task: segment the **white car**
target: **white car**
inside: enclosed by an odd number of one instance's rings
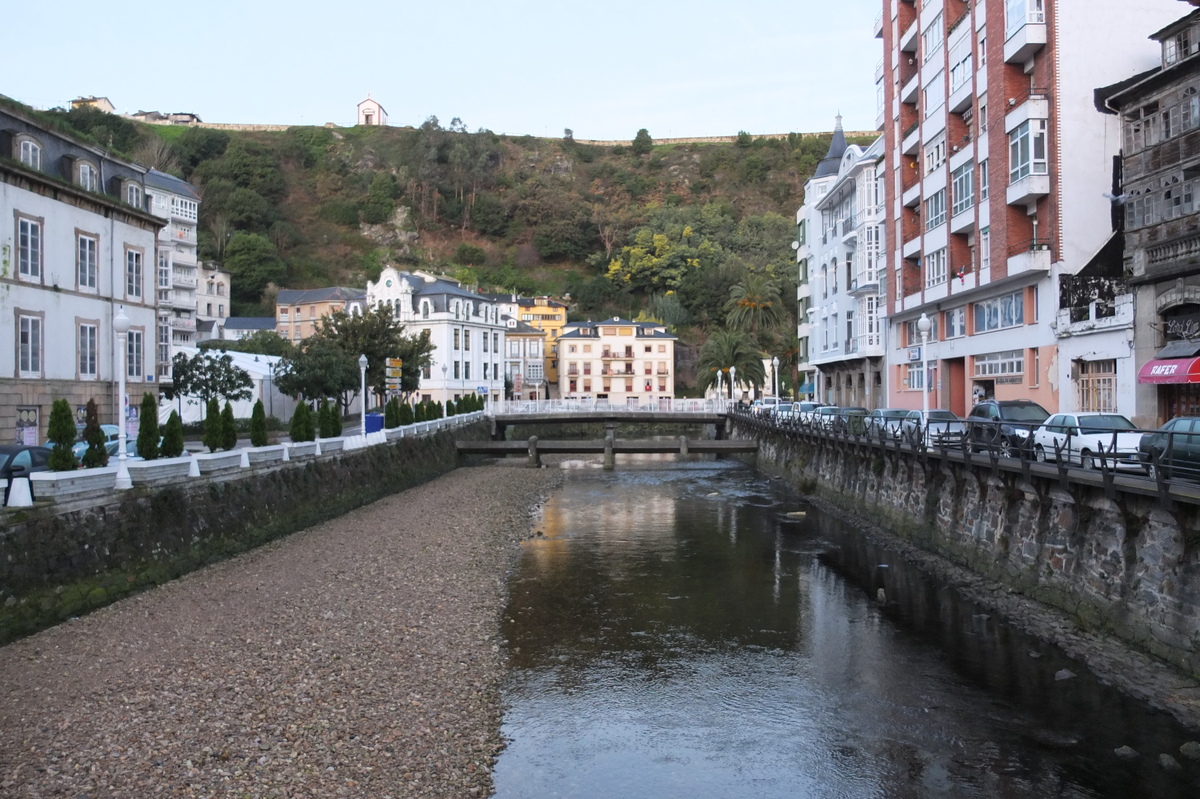
[[[1107,468],[1134,471],[1144,471],[1138,452],[1142,435],[1125,416],[1111,413],[1068,413],[1052,415],[1032,433],[1035,456],[1039,462],[1054,461],[1061,456],[1062,460],[1089,469],[1099,468],[1100,457],[1103,452]]]

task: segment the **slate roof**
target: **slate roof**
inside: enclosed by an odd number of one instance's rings
[[[199,202],[201,199],[193,186],[186,181],[155,169],[150,169],[144,177],[145,184],[149,187],[158,188]]]
[[[509,334],[516,335],[532,335],[545,336],[546,332],[532,326],[522,321],[514,319],[506,315],[501,315],[501,320],[508,328]],[[515,323],[510,326],[510,322]]]
[[[813,177],[818,178],[836,176],[839,170],[841,159],[847,148],[842,123],[842,118],[839,114],[836,118],[835,128],[827,155],[818,165]]]
[[[595,338],[599,337],[594,331],[598,327],[621,326],[631,326],[637,328],[637,337],[644,338],[676,339],[676,336],[659,329],[663,327],[660,323],[652,322],[636,322],[617,317],[597,322],[572,322],[567,324],[559,338]]]
[[[279,290],[277,298],[277,304],[287,305],[339,300],[365,299],[366,294],[365,290],[361,289],[334,286],[325,288],[306,290]]]
[[[274,330],[276,326],[276,319],[273,317],[229,317],[224,320],[223,325],[226,330]]]

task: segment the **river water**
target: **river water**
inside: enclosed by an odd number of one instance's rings
[[[640,460],[620,463],[615,473],[579,467],[549,501],[512,577],[504,630],[512,657],[503,730],[508,743],[493,772],[499,798],[683,797],[1194,797],[1200,795],[1200,772],[1185,760],[1182,774],[1164,771],[1157,757],[1194,738],[1169,719],[1099,684],[1082,664],[1003,623],[869,541],[843,522],[805,506],[799,497],[736,461]],[[1141,754],[1127,762],[1112,753],[1125,744]],[[1078,676],[1058,681],[1062,668]]]

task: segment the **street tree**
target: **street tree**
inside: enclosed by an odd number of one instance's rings
[[[722,330],[713,332],[701,349],[697,364],[697,386],[702,390],[716,384],[718,374],[722,374],[722,384],[732,397],[732,387],[730,383],[730,367],[736,367],[738,384],[762,385],[766,376],[762,361],[762,354],[746,332]]]
[[[758,272],[749,272],[733,288],[725,305],[726,323],[731,329],[746,331],[757,341],[759,332],[776,324],[784,314],[783,303],[780,294],[778,284],[770,275]]]
[[[177,395],[195,397],[207,404],[210,399],[220,398],[229,401],[246,400],[251,396],[253,384],[249,374],[244,370],[234,365],[232,357],[227,353],[202,351],[190,357],[184,353],[177,353],[172,362],[172,386],[170,390],[171,399]]]

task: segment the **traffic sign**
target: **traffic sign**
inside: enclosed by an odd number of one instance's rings
[[[399,358],[387,358],[386,361],[386,366],[389,368],[400,368],[403,364],[403,360]]]
[[[386,377],[391,378],[398,378],[402,377],[402,369],[397,367],[393,367],[389,366],[386,370]]]

